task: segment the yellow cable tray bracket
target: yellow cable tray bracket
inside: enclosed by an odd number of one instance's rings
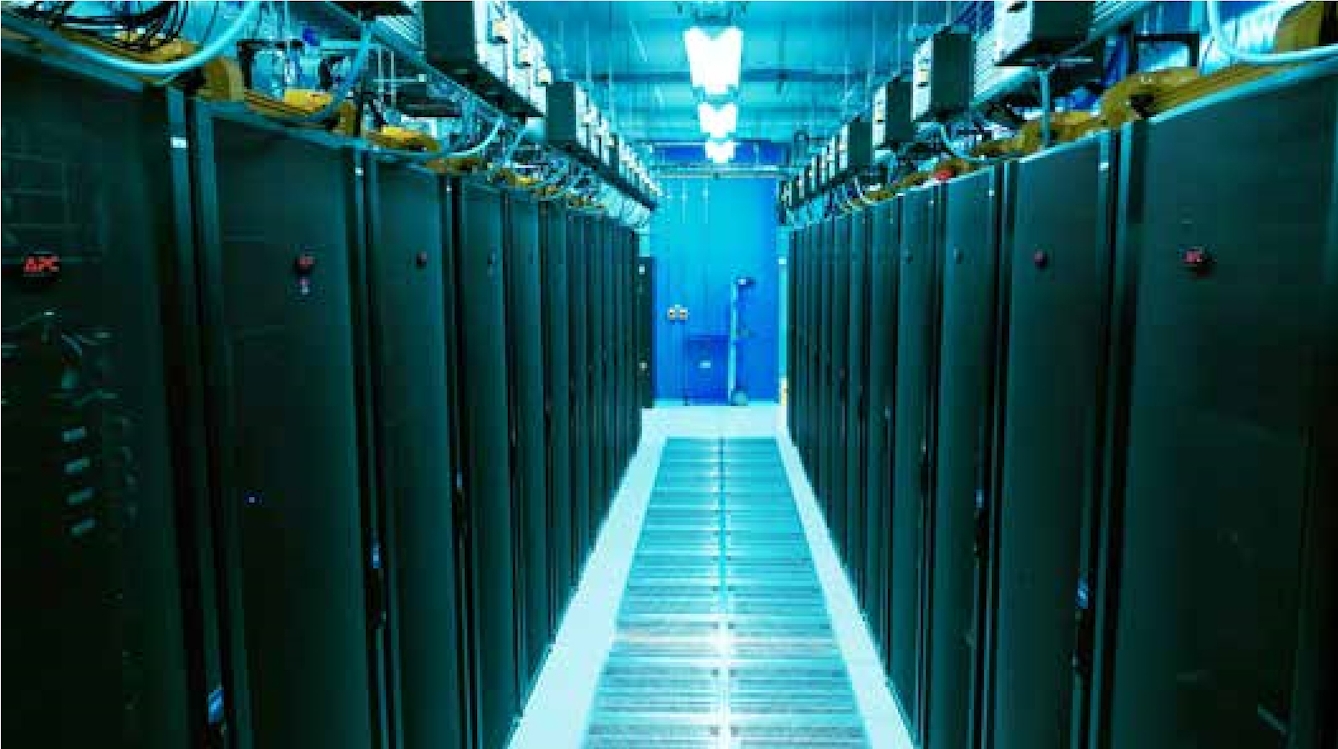
[[[1162,114],[1200,99],[1249,83],[1290,68],[1295,65],[1256,65],[1234,64],[1203,76],[1195,68],[1176,68],[1155,72],[1134,74],[1114,85],[1102,96],[1099,104],[1101,124],[1104,128],[1117,128],[1126,123]],[[1295,52],[1332,43],[1338,34],[1338,4],[1317,1],[1302,4],[1288,11],[1280,21],[1274,36],[1273,52]]]

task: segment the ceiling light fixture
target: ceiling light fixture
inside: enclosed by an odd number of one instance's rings
[[[729,162],[734,158],[736,143],[732,140],[709,140],[704,145],[705,154],[708,159],[717,164],[724,164]]]
[[[713,140],[724,140],[737,129],[738,107],[734,102],[729,102],[718,107],[706,102],[702,102],[697,105],[701,130]]]
[[[723,96],[740,84],[742,44],[742,31],[736,26],[709,29],[694,25],[683,34],[689,63],[692,86],[703,89],[708,96]]]

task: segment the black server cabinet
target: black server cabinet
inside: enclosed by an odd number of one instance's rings
[[[364,524],[372,487],[362,465],[354,344],[355,301],[350,290],[350,266],[362,241],[361,198],[353,152],[290,133],[271,125],[201,105],[193,116],[205,336],[216,510],[223,532],[228,704],[241,745],[308,745],[363,748],[374,742],[370,669],[383,598],[366,594],[365,582],[380,587],[372,529]],[[292,184],[311,186],[295,195]]]
[[[1107,576],[1100,587],[1119,604],[1105,610],[1103,681],[1109,745],[1156,748],[1185,746],[1302,747],[1333,744],[1334,500],[1338,493],[1338,275],[1338,169],[1338,79],[1333,62],[1236,89],[1127,130],[1122,173],[1121,274],[1116,315],[1134,328],[1121,333],[1118,350],[1128,398],[1112,411],[1128,417],[1116,427],[1125,452],[1114,468]]]
[[[997,346],[996,309],[1002,188],[1000,169],[985,169],[950,181],[942,188],[943,252],[936,430],[931,449],[936,454],[934,487],[931,497],[926,573],[929,577],[926,631],[928,671],[924,722],[929,749],[944,749],[977,745],[978,666],[983,648],[980,617],[984,616],[988,563],[986,537],[991,476],[994,385]]]
[[[805,432],[807,436],[806,448],[810,474],[813,478],[814,491],[820,491],[822,462],[820,448],[822,438],[819,427],[823,404],[826,378],[823,345],[823,325],[826,319],[825,310],[825,261],[822,241],[823,225],[818,223],[808,227],[807,249],[810,289],[810,296],[807,301],[809,321],[808,330],[809,373]]]
[[[425,170],[368,159],[366,163],[367,241],[355,286],[366,294],[368,359],[373,411],[372,432],[383,564],[388,574],[389,645],[388,687],[396,747],[463,747],[465,700],[462,664],[457,648],[462,615],[457,589],[451,422],[455,415],[448,400],[453,373],[448,369],[443,265],[447,260],[445,193],[441,178]]]
[[[790,234],[790,242],[787,260],[789,283],[789,309],[788,350],[789,360],[787,372],[788,390],[787,430],[802,459],[806,460],[804,453],[803,419],[803,407],[805,367],[804,362],[807,339],[804,316],[804,303],[805,285],[803,264],[805,260],[804,247],[805,227],[793,227]]]
[[[799,273],[797,269],[798,246],[801,230],[789,226],[788,239],[788,250],[784,260],[786,267],[786,318],[785,322],[786,350],[785,375],[787,386],[787,399],[785,403],[787,429],[793,440],[799,442],[796,435],[797,417],[797,403],[795,395],[798,374],[797,353],[801,336],[798,323],[798,295]]]
[[[4,694],[4,742],[14,746],[174,747],[200,743],[205,704],[201,681],[217,686],[217,662],[187,655],[184,647],[195,617],[182,617],[191,564],[179,568],[178,551],[197,552],[189,524],[200,509],[177,500],[198,496],[198,443],[173,423],[185,417],[167,389],[197,378],[196,351],[165,343],[194,327],[181,317],[190,304],[189,194],[173,191],[173,176],[183,172],[185,153],[169,146],[183,134],[181,97],[127,81],[100,80],[25,59],[6,50],[4,57],[3,248],[3,468],[5,495],[3,546],[5,624],[3,654],[10,687]]]
[[[513,547],[514,518],[512,511],[505,297],[503,199],[501,191],[472,177],[452,181],[456,276],[457,368],[461,445],[461,479],[469,552],[469,618],[474,720],[480,749],[494,749],[505,744],[518,708],[518,591],[522,590]]]
[[[512,448],[514,452],[512,471],[512,503],[518,538],[516,557],[520,568],[518,598],[523,601],[520,672],[522,705],[543,659],[550,640],[549,575],[547,564],[547,537],[550,532],[547,501],[544,395],[543,324],[541,312],[540,230],[538,200],[524,192],[512,191],[505,193],[505,235],[506,319]]]
[[[599,526],[603,516],[604,474],[604,418],[605,392],[602,386],[602,364],[605,342],[601,334],[601,321],[605,300],[601,283],[604,260],[603,220],[592,212],[586,216],[585,252],[586,256],[586,300],[584,325],[587,347],[585,388],[587,409],[586,420],[589,437],[589,448],[585,457],[590,478],[587,523],[585,530],[587,542],[585,551],[587,558],[596,543]]]
[[[622,316],[619,323],[624,332],[621,366],[624,397],[624,453],[619,472],[625,475],[627,466],[636,450],[640,433],[640,399],[637,392],[637,373],[636,364],[638,347],[637,342],[640,336],[640,321],[636,313],[637,257],[637,236],[631,229],[624,229]]]
[[[868,431],[865,485],[865,535],[866,567],[863,606],[876,645],[885,657],[886,647],[891,519],[892,438],[898,320],[897,315],[900,220],[900,197],[873,207],[870,222],[869,345],[868,404]]]
[[[894,411],[890,580],[888,655],[894,697],[898,700],[914,737],[923,737],[924,726],[922,709],[926,526],[929,503],[933,490],[933,409],[937,368],[938,293],[941,261],[939,244],[941,207],[940,187],[927,187],[909,191],[902,196],[902,227],[898,294],[895,404]]]
[[[548,508],[550,528],[547,544],[552,594],[550,598],[551,624],[555,632],[576,583],[572,545],[572,461],[571,423],[572,413],[570,362],[570,333],[567,318],[570,306],[567,238],[568,212],[562,204],[550,201],[539,204],[542,256],[542,289],[545,381]]]
[[[830,482],[827,497],[829,526],[843,564],[848,567],[850,558],[849,554],[846,513],[848,476],[847,471],[847,455],[850,448],[851,431],[847,419],[847,403],[850,397],[849,342],[848,335],[850,308],[851,219],[849,215],[840,215],[833,220],[832,245],[832,319],[829,334],[833,376],[831,405],[827,415],[826,427],[833,437],[829,445]]]
[[[637,372],[636,365],[640,327],[636,312],[637,258],[636,235],[628,228],[623,230],[622,295],[622,313],[619,324],[623,332],[623,348],[620,367],[623,392],[624,455],[620,465],[620,472],[625,473],[626,467],[636,449],[639,434],[640,400],[637,389]]]
[[[848,432],[845,454],[846,493],[844,499],[846,566],[856,594],[863,589],[864,569],[864,495],[867,397],[866,386],[868,371],[867,347],[868,335],[869,223],[870,211],[860,210],[850,215],[849,249],[848,321],[844,331],[847,343],[847,398],[844,417]]]
[[[589,454],[591,450],[588,377],[589,355],[589,340],[587,323],[589,296],[587,277],[590,263],[587,241],[590,225],[589,214],[574,210],[568,213],[568,272],[570,296],[569,315],[571,382],[571,436],[573,531],[573,564],[575,576],[579,580],[590,547],[591,481]]]
[[[815,477],[814,486],[820,508],[829,527],[831,523],[829,506],[831,469],[830,465],[829,446],[834,438],[829,426],[829,415],[833,408],[833,384],[835,379],[830,350],[830,334],[833,319],[832,308],[833,261],[831,248],[832,226],[828,218],[817,224],[816,253],[818,287],[816,341],[818,368],[818,390],[813,424],[815,460]]]
[[[807,285],[804,264],[806,260],[805,240],[807,229],[803,227],[796,227],[791,235],[791,245],[788,260],[791,282],[791,306],[793,313],[790,334],[790,347],[793,362],[788,375],[789,383],[790,410],[787,425],[789,434],[799,453],[802,460],[807,468],[807,456],[805,450],[804,416],[807,345],[808,341],[805,316]]]
[[[1060,749],[1071,745],[1072,692],[1074,684],[1075,616],[1090,626],[1090,583],[1084,556],[1085,516],[1095,507],[1100,489],[1111,270],[1110,216],[1115,162],[1112,138],[1100,136],[1053,149],[1010,165],[1008,215],[1002,249],[1001,337],[1004,348],[1000,369],[996,461],[997,489],[988,497],[993,539],[992,625],[985,626],[989,683],[983,729],[997,749]],[[1076,608],[1081,599],[1089,603],[1086,609]]]
[[[654,293],[655,261],[654,257],[637,255],[635,259],[637,268],[636,297],[634,309],[635,323],[638,329],[637,350],[635,361],[638,393],[637,404],[639,409],[648,409],[654,406],[654,396],[651,364],[654,360],[654,346],[653,335],[655,313],[653,303]],[[636,422],[640,425],[641,419],[639,415]],[[641,431],[638,427],[638,438]]]
[[[610,507],[620,481],[623,462],[626,456],[626,415],[625,400],[626,392],[623,382],[623,361],[628,327],[625,317],[623,295],[627,287],[625,231],[620,225],[613,223],[611,227],[612,247],[610,270],[610,297],[612,306],[607,328],[611,343],[609,362],[610,389],[613,394],[613,407],[611,411],[611,440],[613,444],[609,498],[607,502]]]
[[[631,329],[626,311],[625,297],[631,278],[628,272],[626,232],[622,226],[615,226],[615,254],[613,295],[615,302],[615,311],[612,324],[612,333],[615,346],[612,359],[612,372],[617,398],[617,406],[614,413],[614,419],[617,449],[613,486],[616,491],[627,454],[628,426],[627,391],[625,380],[625,362],[629,335]]]

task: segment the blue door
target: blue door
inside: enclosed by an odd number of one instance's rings
[[[778,393],[779,363],[780,278],[777,254],[775,205],[777,185],[771,178],[718,178],[666,179],[665,192],[651,228],[651,252],[657,260],[653,301],[654,357],[652,364],[655,399],[662,402],[700,404],[730,402],[729,353],[731,346],[731,300],[738,291],[735,382],[750,402],[776,401]],[[737,288],[740,278],[750,280],[744,288]]]

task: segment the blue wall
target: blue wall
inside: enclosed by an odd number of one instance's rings
[[[736,277],[749,275],[756,283],[743,292],[742,323],[749,333],[739,347],[739,380],[753,402],[775,400],[778,395],[780,277],[777,256],[776,183],[775,179],[722,177],[663,180],[664,194],[650,228],[650,253],[655,257],[653,385],[656,399],[681,400],[685,388],[698,396],[692,402],[722,401],[725,376],[725,340],[728,335],[730,287]],[[689,308],[687,323],[670,323],[665,312],[675,303]],[[685,349],[695,352],[690,361],[685,359]]]

